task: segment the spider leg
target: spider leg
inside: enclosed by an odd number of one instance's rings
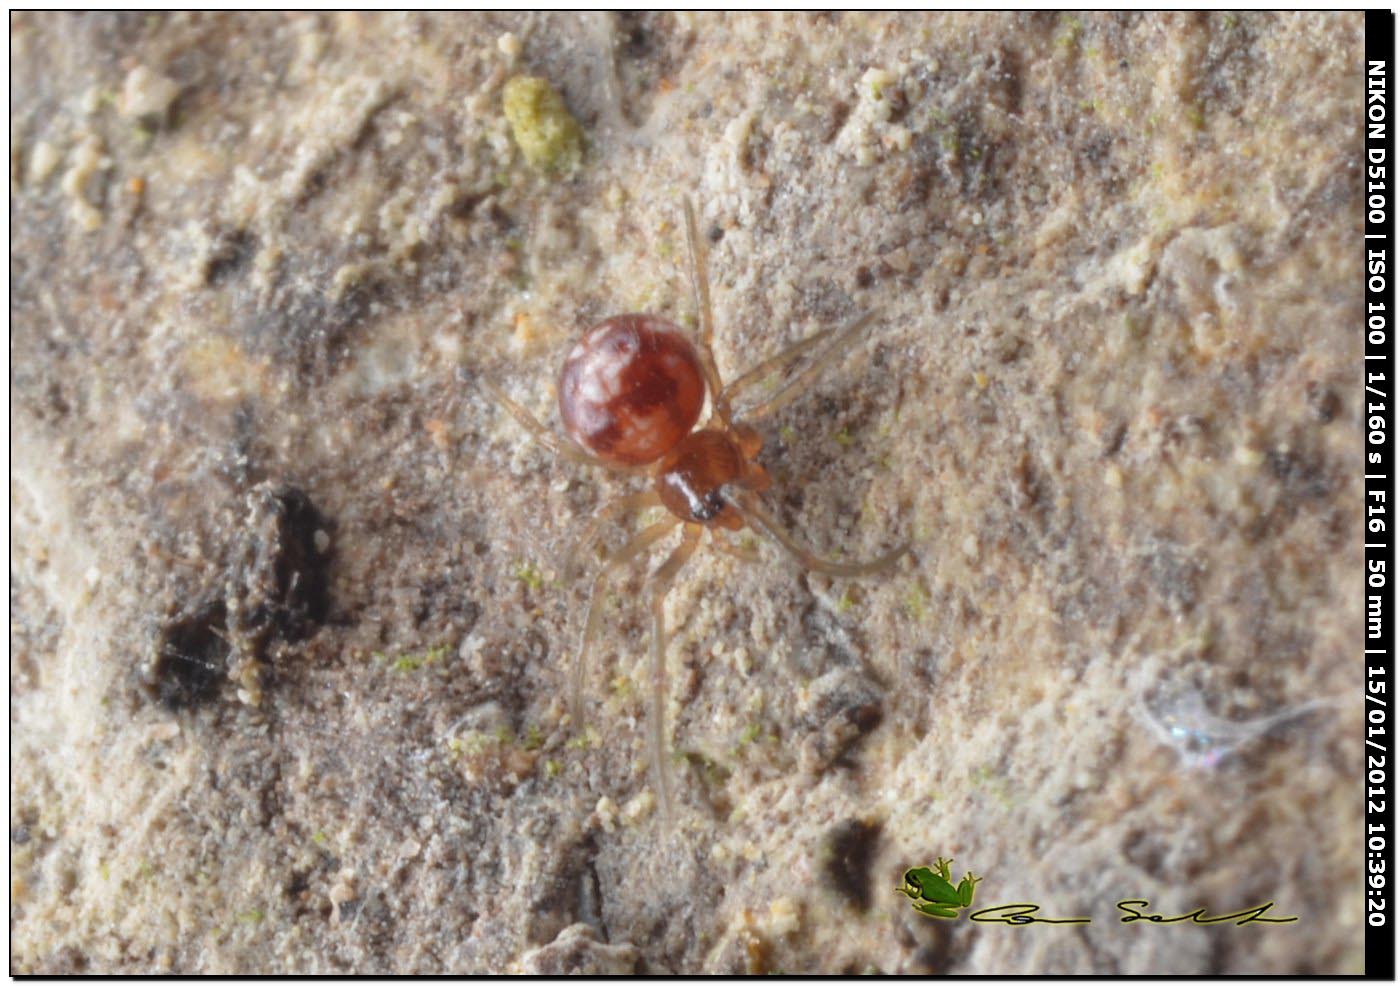
[[[560,566],[561,578],[564,582],[571,582],[578,573],[582,553],[592,545],[606,523],[628,512],[661,505],[660,495],[653,489],[628,495],[612,501],[597,510],[588,524],[567,551]]]
[[[765,401],[748,410],[746,418],[755,419],[777,410],[799,395],[823,371],[836,359],[850,351],[858,342],[857,333],[873,318],[873,313],[866,312],[856,318],[852,323],[836,332],[835,337],[826,349],[813,358],[812,362]],[[789,353],[781,353],[770,362],[784,362]],[[731,391],[754,372],[751,372],[731,386]],[[805,340],[789,348],[796,349],[806,344]],[[819,334],[815,339],[825,337]]]
[[[664,600],[676,575],[691,557],[700,543],[704,528],[697,524],[686,524],[682,541],[652,576],[651,603],[653,618],[652,649],[652,702],[649,733],[649,753],[664,820],[669,823],[671,812],[668,772],[664,757],[665,741],[664,719],[667,678],[665,665],[666,639],[664,608]]]
[[[822,559],[801,544],[781,527],[775,518],[751,495],[746,495],[730,501],[750,525],[776,542],[807,569],[829,575],[850,577],[876,574],[890,569],[911,547],[907,543],[887,554],[866,563],[841,563]]]
[[[757,364],[725,386],[724,393],[727,399],[732,400],[736,398],[745,390],[795,361],[801,356],[817,345],[837,332],[834,328],[819,331],[789,346],[777,354]]]
[[[701,328],[700,347],[701,362],[711,396],[711,417],[718,417],[726,427],[730,421],[730,408],[718,371],[712,348],[713,336],[713,316],[707,268],[707,257],[705,247],[699,236],[693,205],[689,198],[684,198],[683,203],[690,260],[690,271],[693,291]]]
[[[672,531],[679,522],[675,517],[649,526],[632,538],[629,542],[607,557],[594,579],[590,592],[583,630],[575,659],[571,684],[570,707],[575,726],[582,726],[582,685],[588,648],[596,633],[601,611],[601,590],[610,574],[617,568],[645,552],[660,539]]]
[[[726,536],[720,536],[717,528],[712,530],[711,543],[721,552],[746,563],[753,563],[761,560],[757,549],[749,545],[738,544],[732,541]]]
[[[481,380],[480,384],[490,395],[501,406],[542,445],[555,455],[586,465],[604,467],[617,472],[635,474],[645,471],[640,468],[611,463],[595,458],[571,442],[562,439],[542,424],[521,405],[509,397],[492,383]]]

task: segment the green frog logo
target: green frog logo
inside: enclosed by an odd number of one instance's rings
[[[903,885],[893,889],[912,899],[914,909],[928,916],[942,918],[956,918],[960,910],[969,907],[973,900],[976,883],[982,879],[968,872],[957,885],[953,886],[950,866],[953,860],[940,857],[936,864],[936,871],[927,867],[911,868],[905,872]]]

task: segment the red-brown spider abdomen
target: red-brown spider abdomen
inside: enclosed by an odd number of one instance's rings
[[[693,429],[703,407],[706,392],[705,377],[693,345],[678,327],[660,318],[642,313],[610,317],[587,332],[566,358],[561,370],[558,390],[559,408],[565,429],[577,443],[604,460],[631,466],[654,462],[677,445]]]

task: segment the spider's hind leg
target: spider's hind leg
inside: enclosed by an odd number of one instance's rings
[[[784,406],[802,393],[818,375],[859,343],[858,332],[873,318],[873,313],[867,312],[857,317],[852,323],[839,330],[827,330],[794,344],[737,379],[729,388],[727,398],[757,382],[775,370],[790,363],[809,349],[834,335],[826,349],[816,355],[811,362],[766,400],[748,410],[746,417],[753,419],[760,418]]]
[[[483,380],[479,385],[504,409],[542,445],[553,454],[584,464],[597,465],[602,463],[571,444],[563,441],[539,421],[526,409],[493,384]]]
[[[493,384],[483,380],[479,384],[486,392],[542,445],[553,454],[584,465],[604,467],[615,472],[631,475],[643,473],[645,468],[612,463],[593,456],[572,442],[557,435],[544,425],[522,406]]]
[[[717,417],[726,427],[730,423],[731,415],[729,403],[719,375],[713,352],[713,316],[705,247],[699,236],[694,206],[687,197],[683,202],[688,245],[690,257],[692,287],[700,323],[700,356],[711,399],[712,417]]]

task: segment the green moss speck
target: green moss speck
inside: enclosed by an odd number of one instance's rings
[[[1077,45],[1083,32],[1082,22],[1078,18],[1072,17],[1067,20],[1064,28],[1057,37],[1055,43],[1062,48],[1070,48]]]
[[[544,584],[543,576],[531,562],[523,561],[516,566],[514,577],[525,584],[533,591],[538,591]]]
[[[1004,807],[1012,806],[1014,802],[1010,785],[1005,777],[994,771],[991,767],[985,765],[971,772],[970,779],[974,785],[984,790],[987,794]]]
[[[444,645],[436,645],[423,652],[403,654],[394,659],[390,665],[391,669],[397,672],[412,672],[426,666],[441,663],[446,655],[447,649]],[[381,661],[386,660],[384,655],[376,652],[375,659]]]
[[[914,620],[921,620],[925,617],[928,600],[928,596],[921,585],[914,583],[905,595],[904,600],[904,608],[907,614]]]
[[[582,161],[583,135],[577,122],[569,112],[558,92],[543,78],[528,76],[515,76],[506,82],[503,91],[503,109],[514,139],[528,164],[541,171],[561,172],[575,169]]]
[[[569,740],[566,744],[566,748],[578,750],[586,750],[598,744],[598,734],[591,726],[585,728],[584,733]]]

